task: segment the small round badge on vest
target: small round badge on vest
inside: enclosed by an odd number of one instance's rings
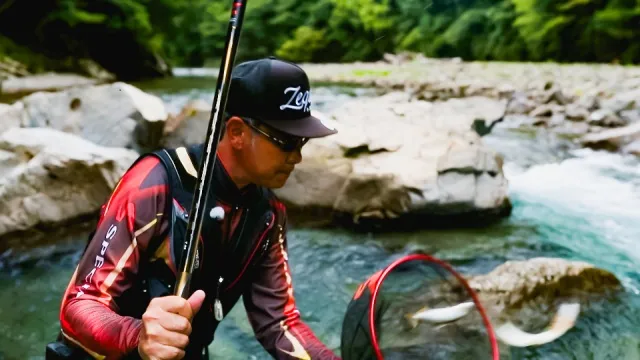
[[[211,209],[209,214],[210,218],[216,220],[221,221],[223,220],[225,215],[223,207],[217,206]]]

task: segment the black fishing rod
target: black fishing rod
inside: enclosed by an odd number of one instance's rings
[[[205,143],[204,155],[199,167],[198,175],[192,205],[190,210],[186,237],[184,241],[182,254],[179,267],[179,274],[175,288],[175,294],[185,299],[190,296],[190,281],[193,273],[196,249],[201,232],[204,214],[204,207],[207,202],[210,191],[218,146],[227,99],[231,75],[240,36],[247,0],[234,0],[232,7],[228,28],[223,58],[221,62]]]

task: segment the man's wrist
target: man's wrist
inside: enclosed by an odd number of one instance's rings
[[[130,339],[127,345],[128,353],[134,354],[138,354],[142,358],[143,358],[139,348],[141,331],[142,327],[142,320],[136,319],[135,325],[130,329],[131,333],[127,335],[127,339]]]

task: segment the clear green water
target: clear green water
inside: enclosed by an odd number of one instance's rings
[[[341,327],[345,309],[357,285],[368,276],[402,255],[419,247],[449,262],[464,273],[484,273],[509,259],[524,259],[536,256],[555,256],[588,261],[612,271],[623,280],[625,291],[617,297],[585,308],[576,327],[560,339],[548,345],[529,349],[513,349],[510,359],[616,359],[627,360],[640,359],[640,194],[640,161],[618,155],[571,150],[571,146],[545,133],[531,135],[500,129],[485,140],[507,158],[505,170],[509,180],[514,210],[511,218],[487,228],[470,230],[425,231],[408,234],[391,234],[379,235],[353,234],[340,230],[293,229],[290,235],[290,258],[297,302],[304,318],[322,340],[334,349],[339,350]],[[31,262],[18,268],[0,269],[0,359],[43,359],[44,347],[58,332],[58,308],[61,295],[74,269],[78,256],[77,252]],[[214,359],[269,359],[256,341],[239,302],[223,323],[211,348]],[[161,95],[175,112],[188,98],[197,97],[210,101],[215,83],[209,79],[180,79],[146,84],[146,88]],[[318,92],[319,106],[326,109],[347,98],[339,88],[325,88]],[[356,93],[365,97],[370,92],[362,91]],[[78,239],[78,249],[82,249],[82,239]]]

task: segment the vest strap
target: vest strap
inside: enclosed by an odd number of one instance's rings
[[[195,178],[197,178],[198,173],[192,162],[190,157],[185,147],[179,147],[175,149],[177,155],[184,169],[187,173]]]

